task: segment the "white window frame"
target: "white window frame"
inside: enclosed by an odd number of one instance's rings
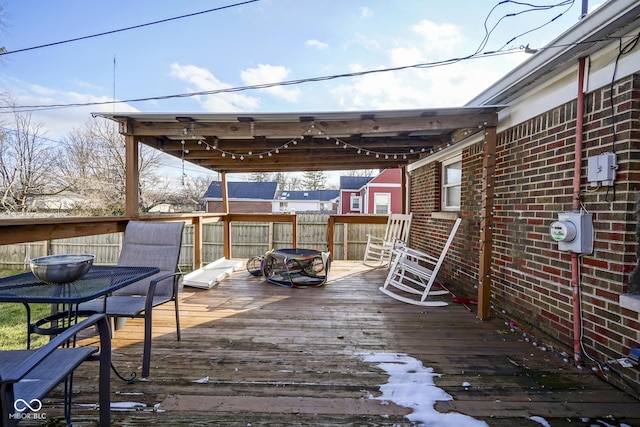
[[[362,210],[362,197],[359,195],[355,194],[351,194],[350,197],[350,210],[352,211],[356,211],[361,212]],[[358,206],[355,206],[355,201],[357,201]]]
[[[461,200],[457,201],[457,204],[453,204],[453,202],[449,200],[449,190],[457,188],[461,199],[462,177],[462,153],[449,158],[441,162],[441,185],[440,189],[441,199],[441,211],[459,211]],[[447,182],[447,172],[448,168],[456,163],[460,163],[460,180],[456,182]]]
[[[390,214],[391,212],[391,193],[387,193],[377,192],[374,195],[374,214]],[[381,196],[385,196],[386,200],[386,203],[382,204],[378,204],[378,197]],[[386,208],[386,212],[378,212],[378,208],[379,206],[383,206]]]

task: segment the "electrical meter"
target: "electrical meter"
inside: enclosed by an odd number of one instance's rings
[[[565,242],[567,243],[573,241],[575,238],[577,233],[575,225],[569,221],[555,221],[551,226],[550,233],[552,238],[557,242]]]
[[[568,212],[558,213],[558,220],[552,223],[550,229],[550,234],[553,240],[558,242],[558,249],[562,251],[567,251],[584,254],[593,252],[593,236],[592,215],[582,211],[580,212]]]

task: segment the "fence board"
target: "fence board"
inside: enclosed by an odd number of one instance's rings
[[[235,222],[231,224],[232,247],[231,252],[233,258],[245,259],[262,254],[272,249],[290,248],[295,243],[297,247],[327,250],[327,229],[328,215],[316,214],[297,214],[297,242],[292,242],[292,228],[290,223],[265,223]],[[49,254],[72,253],[89,253],[96,254],[96,264],[117,264],[123,233],[113,233],[66,239],[11,245],[0,245],[0,267],[10,269],[28,269],[28,259]],[[364,253],[368,233],[380,236],[384,234],[384,225],[348,224],[335,227],[334,248],[329,248],[335,260],[362,260]],[[204,263],[210,263],[224,256],[223,222],[203,224],[203,250],[202,259]],[[193,253],[194,241],[192,225],[186,225],[183,237],[183,244],[179,263],[183,271],[190,271],[193,264]]]

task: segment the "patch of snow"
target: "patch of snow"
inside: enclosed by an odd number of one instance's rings
[[[112,402],[110,406],[111,410],[116,411],[136,410],[146,408],[147,406],[146,404],[139,402]]]
[[[425,368],[420,361],[404,354],[394,353],[362,353],[357,355],[366,362],[377,363],[379,367],[389,374],[388,383],[380,386],[381,396],[374,399],[385,401],[390,401],[398,405],[413,409],[412,413],[406,416],[410,421],[419,425],[436,425],[440,427],[489,427],[485,422],[463,414],[455,413],[442,413],[435,410],[436,401],[452,401],[453,397],[435,385],[433,378],[441,375],[433,372],[433,368]]]
[[[529,419],[542,425],[545,427],[551,427],[551,426],[544,418],[537,416],[531,416],[533,417],[529,417]]]

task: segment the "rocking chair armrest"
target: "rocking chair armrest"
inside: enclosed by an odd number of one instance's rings
[[[400,255],[404,255],[405,257],[417,262],[423,262],[429,264],[434,265],[438,262],[438,258],[436,258],[422,251],[416,249],[405,247],[400,247],[395,250]]]
[[[402,239],[398,238],[396,238],[392,243],[392,248],[395,249],[403,248],[407,248],[407,242]]]
[[[368,234],[367,235],[368,239],[368,243],[371,243],[382,244],[386,242],[385,239],[374,235]]]

